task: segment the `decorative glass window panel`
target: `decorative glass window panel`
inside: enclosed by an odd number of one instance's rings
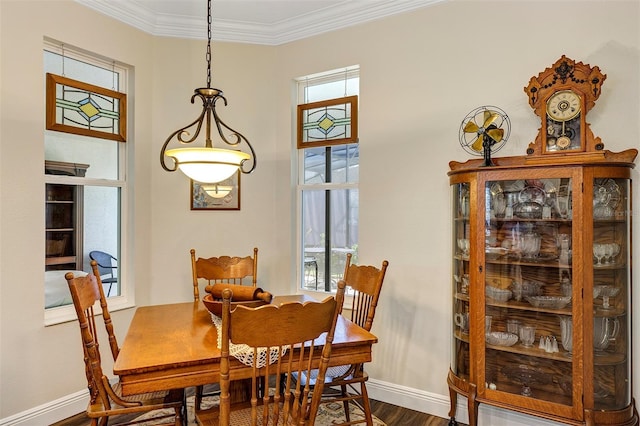
[[[126,138],[126,94],[54,74],[47,73],[46,80],[46,128],[50,130],[124,142]]]
[[[359,86],[359,67],[353,66],[348,68],[297,78],[299,100],[297,129],[298,135],[298,149],[296,153],[298,164],[297,185],[298,193],[297,202],[300,215],[297,224],[298,254],[298,271],[297,276],[300,289],[307,291],[334,292],[343,271],[347,253],[352,255],[352,262],[358,263],[359,193],[359,147],[357,129],[357,117]]]
[[[297,148],[353,143],[358,143],[358,124],[357,120],[358,108],[358,96],[353,96],[339,98],[298,105],[297,110],[297,121],[298,129]]]

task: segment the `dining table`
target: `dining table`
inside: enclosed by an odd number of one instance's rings
[[[217,342],[217,329],[212,320],[211,314],[201,301],[137,307],[117,358],[114,364],[113,373],[119,377],[123,395],[128,395],[196,386],[219,382],[221,352]],[[340,315],[336,325],[329,366],[334,366],[370,362],[372,358],[372,345],[378,341],[376,336]],[[251,377],[251,368],[232,357],[230,361],[230,380],[242,380]],[[303,302],[315,299],[305,295],[274,296],[271,304],[280,304],[288,302]],[[315,351],[313,363],[315,368],[319,367],[321,351]],[[315,341],[315,346],[324,346],[326,332]]]

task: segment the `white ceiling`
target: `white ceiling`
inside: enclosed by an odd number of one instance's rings
[[[213,0],[212,5],[212,39],[217,40],[272,45],[277,45],[338,29],[427,6],[445,0]],[[81,4],[153,35],[184,38],[207,39],[207,0],[74,0]]]

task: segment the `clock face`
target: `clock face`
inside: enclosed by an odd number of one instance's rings
[[[558,122],[563,122],[571,119],[577,116],[581,111],[581,100],[579,95],[570,90],[565,90],[554,93],[547,101],[547,113],[550,118]]]

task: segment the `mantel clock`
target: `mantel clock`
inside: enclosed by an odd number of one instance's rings
[[[586,115],[594,105],[601,92],[601,86],[606,77],[597,66],[593,67],[570,59],[563,55],[557,62],[536,76],[531,78],[528,85],[524,89],[529,98],[529,103],[541,120],[541,127],[535,142],[529,145],[527,154],[558,154],[591,152],[604,150],[604,146],[599,138],[594,137],[586,120]]]

